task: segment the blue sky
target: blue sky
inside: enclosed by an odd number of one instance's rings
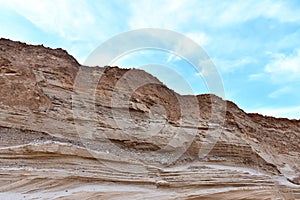
[[[120,33],[140,28],[159,28],[172,30],[183,34],[197,42],[207,53],[215,64],[222,78],[226,98],[236,103],[247,112],[256,112],[279,117],[300,118],[300,1],[278,1],[274,0],[248,1],[219,1],[183,0],[131,1],[121,0],[117,1],[91,0],[84,1],[78,0],[48,0],[40,1],[28,0],[24,1],[6,0],[0,0],[0,36],[33,44],[42,44],[54,48],[60,47],[65,49],[82,63],[93,50],[103,42]],[[141,66],[161,78],[163,82],[180,93],[205,93],[209,92],[201,75],[194,70],[185,61],[167,53],[144,50],[122,58],[114,63],[127,67],[132,66],[137,67]],[[181,84],[179,76],[187,84]]]

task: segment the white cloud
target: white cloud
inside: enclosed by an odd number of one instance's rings
[[[182,58],[174,54],[170,54],[167,58],[167,61],[165,62],[169,63],[178,61],[182,60]]]
[[[248,76],[248,80],[251,81],[255,81],[264,79],[266,76],[264,73],[257,73],[255,74],[251,74]]]
[[[130,5],[132,14],[129,24],[130,28],[136,29],[137,28],[163,28],[182,31],[182,27],[187,27],[191,24],[197,25],[199,29],[204,26],[222,27],[230,25],[235,25],[253,19],[260,17],[275,19],[281,22],[294,22],[300,20],[300,10],[294,6],[290,6],[289,2],[283,1],[261,0],[263,1],[245,1],[241,0],[237,1],[218,1],[216,0],[208,1],[188,0],[190,1],[176,0],[171,1],[155,0],[152,1],[145,0],[135,1]]]
[[[206,76],[207,77],[209,75],[209,71],[207,67],[202,67],[200,71],[195,73],[194,75],[200,77],[204,78],[204,80]]]
[[[224,72],[233,72],[243,67],[248,64],[255,62],[256,60],[250,57],[243,57],[241,58],[229,60],[224,60],[214,59],[218,68],[219,68]]]
[[[293,4],[292,3],[288,1],[275,1],[270,0],[266,1],[265,13],[263,15],[266,17],[276,19],[280,21],[281,22],[296,22],[300,20],[300,10],[298,6],[290,5],[289,3]]]
[[[58,34],[62,37],[66,38],[70,40],[77,40],[89,34],[88,30],[95,26],[95,19],[93,15],[90,11],[86,2],[78,0],[79,1],[63,0],[46,0],[42,1],[32,0],[22,1],[13,0],[7,1],[7,5],[11,7],[10,8],[26,18],[39,28],[46,32],[54,33]]]
[[[232,24],[241,23],[253,19],[260,17],[270,18],[271,19],[275,19],[282,22],[294,22],[300,20],[299,8],[298,10],[290,6],[289,2],[281,1],[266,0],[258,1],[252,0],[254,1],[244,1],[235,1],[230,3],[226,2],[225,3],[223,12],[218,16],[220,23],[227,24]]]
[[[287,94],[291,92],[292,92],[292,88],[287,86],[281,88],[277,90],[276,90],[268,95],[270,98],[277,98],[285,94]]]
[[[298,81],[300,80],[300,49],[299,49],[294,53],[289,55],[281,54],[272,54],[273,58],[273,60],[265,66],[265,72],[269,74],[271,76],[271,80],[275,82],[276,83],[280,83]]]
[[[115,34],[117,28],[114,25],[119,16],[110,10],[115,6],[104,2],[89,2],[82,0],[45,0],[41,1],[35,0],[20,1],[16,0],[9,0],[11,1],[0,2],[1,6],[6,6],[28,20],[38,28],[45,32],[57,35],[69,41],[82,41],[103,40]],[[126,18],[122,18],[123,21]]]
[[[241,1],[236,1],[228,3],[228,1],[224,1],[223,4],[224,9],[217,17],[218,21],[226,25],[241,23],[253,19],[260,17],[263,17],[271,19],[275,19],[281,22],[294,22],[300,20],[300,10],[290,5],[288,1],[279,1],[267,0],[257,1],[253,0],[247,1],[239,0]]]
[[[247,112],[252,113],[258,113],[269,116],[280,117],[284,117],[292,119],[300,119],[300,106],[293,106],[295,107],[290,107],[274,108],[268,107],[255,109],[247,111]]]
[[[182,0],[182,1],[158,1],[141,0],[139,1],[132,1],[131,6],[130,4],[132,14],[131,18],[129,22],[129,26],[131,29],[144,28],[161,28],[170,29],[174,30],[179,28],[178,25],[186,22],[187,18],[185,7],[188,5],[187,1]]]
[[[208,45],[211,40],[209,36],[202,32],[194,32],[190,33],[184,34],[188,37],[198,44],[198,45],[203,46]]]

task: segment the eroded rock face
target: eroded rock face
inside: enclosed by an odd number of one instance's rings
[[[182,96],[169,89],[154,77],[141,70],[133,69],[121,69],[117,67],[90,67],[82,66],[62,49],[53,49],[0,39],[0,48],[0,199],[7,199],[128,199],[300,199],[300,120],[280,119],[245,113],[234,104],[212,95]]]

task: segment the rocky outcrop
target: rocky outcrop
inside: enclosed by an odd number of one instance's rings
[[[213,95],[181,96],[168,88],[156,78],[141,70],[135,69],[123,69],[116,67],[89,67],[81,65],[63,49],[53,49],[0,39],[0,46],[0,185],[0,199],[177,199],[300,199],[300,145],[300,121],[268,117],[257,114],[247,114],[233,103],[221,99]]]

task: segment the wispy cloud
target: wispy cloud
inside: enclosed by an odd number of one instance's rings
[[[171,55],[167,56],[167,58],[166,62],[169,63],[179,61],[183,58],[180,58],[180,57],[173,54],[169,54]]]
[[[264,80],[262,79],[266,78],[266,74],[262,73],[254,73],[256,74],[252,74],[248,75],[248,79],[249,81],[253,81]]]
[[[243,57],[241,58],[229,60],[225,60],[215,59],[214,60],[219,68],[220,69],[224,72],[233,72],[237,70],[242,68],[251,63],[254,63],[256,60],[250,57]]]
[[[276,98],[281,97],[281,96],[289,93],[293,91],[291,87],[287,86],[280,88],[269,94],[268,97],[272,98]]]
[[[46,33],[49,33],[71,42],[76,41],[85,41],[89,46],[88,42],[99,42],[109,38],[113,35],[123,31],[122,28],[126,27],[125,21],[127,18],[123,16],[126,11],[126,4],[121,2],[94,1],[76,0],[77,1],[69,0],[45,0],[41,1],[37,0],[30,0],[24,1],[12,0],[10,1],[1,1],[0,5],[8,7],[12,10],[25,18],[38,28]],[[114,10],[120,7],[122,7],[125,11]]]
[[[79,37],[87,34],[88,27],[93,27],[95,24],[95,20],[93,16],[89,10],[88,5],[83,1],[72,1],[68,0],[64,1],[56,0],[46,1],[38,1],[34,0],[22,1],[13,0],[7,2],[7,5],[18,13],[26,18],[38,27],[46,32],[58,33],[62,37],[72,40],[83,39]]]
[[[201,48],[206,45],[208,45],[210,41],[210,37],[203,32],[192,32],[190,33],[185,34],[185,38],[184,36],[180,41],[177,41],[177,44],[173,50],[175,52],[184,52],[190,54],[195,54],[194,50],[195,48],[195,46],[187,46],[185,45],[189,44],[191,43],[186,41],[190,39],[193,41],[191,42],[196,44],[194,45],[199,45],[200,49]],[[170,54],[167,58],[167,63],[174,62],[181,60],[182,58],[173,54]]]
[[[183,12],[188,4],[186,4],[186,1],[171,1],[173,2],[167,1],[153,1],[142,0],[136,1],[131,3],[130,6],[132,15],[129,21],[129,26],[131,29],[144,28],[163,28],[168,29],[177,30],[181,24],[186,23],[188,19],[188,15],[184,12]]]
[[[138,2],[134,2],[131,4],[132,14],[130,22],[130,27],[133,28],[157,27],[164,28],[168,28],[178,30],[185,26],[185,24],[194,23],[199,25],[204,24],[207,26],[221,27],[238,24],[253,19],[261,17],[277,20],[283,22],[292,22],[300,20],[300,10],[295,7],[291,7],[286,1],[274,1],[270,0],[254,1],[242,1],[242,0],[231,2],[233,1],[200,1],[194,0],[184,1],[180,0],[168,1],[156,0],[152,1],[142,0]]]
[[[284,54],[272,54],[271,56],[273,57],[272,61],[265,66],[265,72],[269,74],[270,75],[272,80],[276,83],[282,83],[286,82],[299,81],[300,73],[300,49],[299,49],[293,53],[288,55]]]
[[[227,1],[223,1],[227,4],[226,9],[223,10],[218,17],[220,21],[226,24],[241,23],[255,18],[262,17],[271,19],[275,19],[282,22],[292,22],[300,20],[300,15],[299,13],[300,9],[294,8],[296,7],[291,7],[287,1],[274,1],[270,0],[254,1],[240,1],[235,1],[229,4]]]
[[[203,32],[193,32],[185,34],[185,35],[194,41],[199,45],[201,46],[205,46],[208,45],[211,40],[211,39],[208,35]]]
[[[295,83],[300,81],[300,49],[298,49],[293,51],[293,53],[289,54],[277,53],[267,52],[270,58],[269,62],[266,64],[262,72],[252,74],[248,75],[248,80],[252,81],[263,80],[265,81],[268,80],[273,84],[280,84]],[[277,94],[279,92],[287,92],[288,87],[284,87],[273,93]],[[273,96],[275,95],[270,95]]]

